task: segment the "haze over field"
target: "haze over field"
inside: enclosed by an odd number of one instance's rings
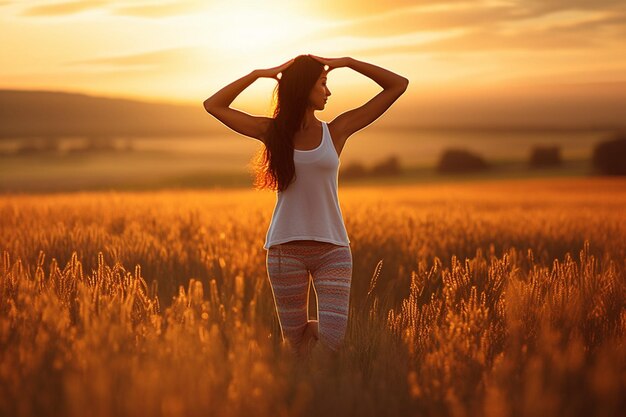
[[[197,105],[224,85],[254,69],[275,66],[299,54],[308,53],[329,57],[350,56],[388,68],[412,80],[408,91],[378,124],[382,126],[405,125],[428,127],[549,126],[589,128],[622,125],[626,115],[626,6],[622,1],[564,1],[431,0],[379,2],[346,1],[333,5],[328,1],[305,2],[265,1],[262,8],[252,1],[207,1],[189,0],[165,2],[129,1],[0,1],[0,38],[4,40],[0,80],[1,89],[69,91],[108,97],[121,97]],[[341,68],[332,72],[328,82],[332,93],[322,119],[329,120],[346,109],[361,105],[380,90],[374,82],[349,69]],[[254,114],[268,114],[274,80],[260,79],[236,99],[233,105]]]

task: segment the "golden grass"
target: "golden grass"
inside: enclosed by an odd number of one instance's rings
[[[282,345],[265,267],[265,252],[262,247],[274,201],[272,193],[251,191],[108,193],[3,196],[0,202],[0,355],[0,415],[191,416],[401,415],[406,416],[613,416],[626,406],[625,393],[626,181],[616,179],[485,182],[473,184],[375,188],[341,188],[340,197],[353,252],[354,266],[349,325],[344,349],[327,363],[315,359],[300,364]]]

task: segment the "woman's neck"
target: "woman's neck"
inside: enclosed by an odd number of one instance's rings
[[[317,126],[321,123],[320,122],[315,116],[313,112],[314,111],[306,111],[305,115],[301,124],[301,128],[302,130],[306,130],[312,127]]]

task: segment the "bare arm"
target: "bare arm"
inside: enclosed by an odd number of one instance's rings
[[[241,134],[263,141],[263,136],[271,119],[266,117],[253,116],[249,114],[229,107],[238,95],[260,77],[256,69],[248,74],[229,84],[204,101],[203,105],[206,111],[231,129]]]
[[[348,58],[346,66],[372,79],[384,89],[396,89],[404,91],[407,88],[409,81],[408,79],[383,68],[366,62],[360,61],[353,58]]]
[[[406,91],[409,82],[407,78],[401,76],[381,67],[351,58],[349,58],[347,66],[352,69],[372,79],[384,89],[363,105],[359,107],[343,113],[336,118],[331,123],[336,124],[341,135],[340,139],[345,143],[349,136],[369,125],[377,119]]]
[[[338,116],[329,124],[333,126],[334,132],[337,132],[335,139],[341,142],[341,149],[349,136],[370,124],[383,114],[407,89],[409,80],[384,68],[348,57],[333,59],[328,59],[312,56],[321,62],[328,65],[331,69],[341,67],[348,67],[372,79],[384,89],[365,104],[359,107],[343,113]]]
[[[288,67],[293,63],[294,59],[291,59],[283,64],[272,68],[267,69],[255,70],[224,87],[212,96],[204,101],[204,106],[205,110],[230,128],[241,134],[263,141],[266,131],[273,118],[253,116],[241,111],[229,108],[229,106],[240,93],[257,79],[265,77],[278,80],[278,74]]]
[[[208,111],[213,107],[229,107],[230,105],[241,92],[252,84],[258,77],[255,70],[224,87],[204,101],[204,108]]]

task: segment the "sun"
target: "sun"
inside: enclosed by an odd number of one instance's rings
[[[250,8],[240,8],[223,6],[222,8],[215,8],[210,11],[211,16],[218,16],[218,19],[212,19],[213,23],[207,30],[212,47],[222,50],[228,55],[255,54],[265,51],[275,52],[288,47],[299,36],[304,36],[317,28],[315,22],[286,8],[278,10],[262,10]]]

